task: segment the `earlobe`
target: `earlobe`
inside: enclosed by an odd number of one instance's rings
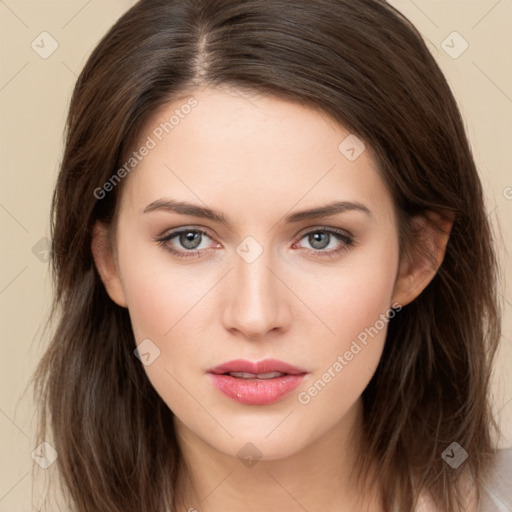
[[[93,228],[91,247],[93,257],[97,270],[109,296],[116,304],[122,307],[127,307],[125,296],[111,243],[110,244],[109,234],[107,226],[97,220]]]
[[[442,263],[444,258],[454,219],[434,212],[428,212],[412,220],[416,225],[416,230],[418,234],[417,241],[414,247],[407,249],[407,254],[400,263],[398,274],[395,285],[392,303],[397,302],[404,306],[416,299],[433,279]]]

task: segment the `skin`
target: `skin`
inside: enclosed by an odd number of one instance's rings
[[[434,262],[425,256],[425,251],[413,251],[407,260],[399,261],[399,244],[395,212],[390,193],[380,177],[369,148],[351,162],[337,148],[350,132],[317,111],[273,96],[248,97],[225,88],[207,88],[190,92],[199,104],[125,177],[113,245],[109,243],[109,230],[98,222],[95,227],[92,248],[97,267],[111,299],[129,310],[137,345],[148,338],[161,350],[154,362],[144,368],[153,386],[175,414],[175,432],[197,492],[186,491],[183,477],[177,490],[184,510],[217,511],[329,511],[382,510],[378,493],[362,493],[349,474],[356,461],[354,440],[350,436],[360,430],[362,408],[361,395],[381,359],[387,323],[308,404],[299,403],[298,394],[307,390],[347,351],[360,332],[371,326],[395,304],[406,305],[424,290],[442,260],[448,236],[423,224],[435,253]],[[239,404],[220,393],[209,381],[207,369],[233,359],[261,360],[268,358],[279,359],[309,371],[301,386],[276,404],[260,406]],[[167,251],[168,246],[186,252],[177,235],[164,246],[156,240],[179,227],[207,230],[209,237],[202,238],[198,257],[181,259]],[[222,212],[229,224],[162,209],[144,213],[146,206],[162,198],[187,202]],[[354,210],[288,224],[283,217],[335,201],[363,203],[371,213]],[[353,236],[352,246],[331,236],[325,249],[313,246],[307,234],[320,228],[338,229]],[[141,143],[185,101],[167,104],[147,124],[140,139]],[[264,251],[249,264],[235,250],[250,235]],[[251,442],[263,457],[253,467],[245,467],[236,453]],[[326,251],[342,249],[326,257]]]

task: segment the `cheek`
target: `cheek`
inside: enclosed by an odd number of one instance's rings
[[[151,363],[143,367],[154,388],[167,403],[172,410],[186,410],[191,407],[190,398],[181,388],[180,383],[186,383],[187,370],[199,362],[196,355],[200,352],[200,342],[205,340],[195,332],[200,327],[195,316],[200,308],[197,307],[212,285],[211,278],[192,280],[190,267],[173,265],[154,251],[133,252],[126,258],[120,261],[121,272],[125,277],[123,284],[128,305],[132,328],[137,346],[144,341],[144,347],[150,347]]]
[[[390,319],[399,314],[391,310],[391,303],[398,259],[398,250],[391,246],[387,248],[383,245],[380,249],[376,248],[359,254],[358,258],[332,275],[329,281],[321,281],[317,287],[309,289],[310,304],[319,312],[319,316],[332,332],[316,338],[315,351],[311,359],[315,361],[315,371],[302,386],[297,399],[311,413],[325,414],[326,409],[330,411],[330,415],[341,417],[359,397],[369,382],[380,360]]]
[[[190,407],[190,398],[178,384],[189,381],[191,368],[195,369],[194,378],[201,375],[204,364],[197,354],[207,354],[205,347],[208,343],[208,330],[212,325],[206,317],[205,309],[212,310],[212,291],[218,278],[206,267],[200,269],[193,265],[181,265],[174,263],[164,250],[152,248],[129,251],[125,251],[119,262],[132,328],[137,346],[144,341],[146,348],[148,344],[153,354],[159,354],[144,369],[153,386],[172,408],[180,409],[179,404]]]
[[[329,347],[341,350],[363,331],[373,325],[390,309],[391,305],[398,262],[398,248],[393,244],[387,245],[384,241],[379,244],[374,244],[354,253],[335,269],[330,268],[316,275],[316,279],[303,281],[302,296],[307,297],[308,303],[329,328],[331,332],[326,331],[325,341],[326,353],[330,352]]]
[[[164,341],[172,336],[174,330],[188,315],[207,293],[212,284],[212,278],[206,274],[203,279],[195,269],[187,265],[180,266],[171,260],[162,248],[149,247],[131,251],[125,251],[119,260],[121,274],[123,278],[123,287],[128,305],[133,328],[137,343],[146,338]]]

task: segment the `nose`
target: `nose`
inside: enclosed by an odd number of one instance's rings
[[[236,256],[234,271],[230,273],[231,280],[228,284],[229,288],[223,316],[224,327],[234,334],[242,335],[248,339],[255,340],[264,338],[271,334],[288,331],[291,321],[290,294],[283,282],[278,278],[268,254],[264,251],[255,261],[248,263],[243,258]]]

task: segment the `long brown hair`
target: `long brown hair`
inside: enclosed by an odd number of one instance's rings
[[[158,512],[174,508],[174,489],[182,457],[172,427],[172,413],[150,383],[134,352],[135,344],[127,310],[111,302],[96,271],[91,252],[92,227],[97,219],[113,226],[122,182],[99,200],[96,193],[124,163],[125,155],[132,150],[144,124],[164,104],[199,86],[229,85],[237,89],[277,95],[320,110],[354,133],[371,148],[399,212],[402,249],[421,242],[412,230],[411,217],[431,211],[455,218],[443,265],[423,293],[390,322],[385,348],[379,367],[364,394],[364,443],[360,469],[363,476],[369,461],[376,461],[386,509],[412,510],[421,488],[445,511],[456,511],[461,500],[461,476],[469,474],[477,486],[493,460],[492,435],[494,426],[488,400],[490,369],[500,334],[500,312],[497,301],[497,265],[481,185],[457,105],[443,75],[417,30],[399,12],[381,0],[140,0],[110,30],[90,56],[76,84],[69,111],[65,151],[53,198],[51,267],[55,283],[54,317],[59,317],[51,342],[33,377],[40,410],[39,441],[50,439],[59,455],[56,465],[73,512]],[[455,441],[469,453],[469,459],[456,470],[444,462],[442,452]]]

